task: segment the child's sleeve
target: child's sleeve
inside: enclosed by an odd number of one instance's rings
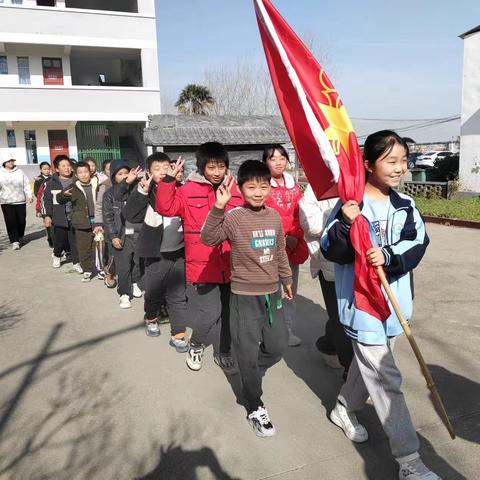
[[[393,244],[382,248],[385,259],[384,269],[389,275],[398,276],[406,274],[415,268],[419,263],[424,255],[429,242],[429,238],[426,231],[424,222],[419,212],[412,201],[412,207],[408,214],[400,236],[400,240]]]
[[[212,246],[220,245],[224,241],[231,237],[230,222],[226,220],[224,209],[220,209],[214,206],[208,215],[201,232],[201,240],[205,245]]]
[[[150,197],[149,194],[142,191],[138,188],[132,192],[127,201],[124,208],[123,213],[126,220],[132,223],[144,223],[145,217],[149,204]]]
[[[43,191],[42,198],[42,213],[45,217],[49,217],[52,218],[53,216],[53,198],[51,190],[51,182],[48,182],[45,187]]]
[[[321,238],[321,250],[323,255],[326,259],[339,264],[347,264],[352,263],[355,259],[355,252],[350,239],[350,226],[344,221],[341,210],[342,203],[339,201],[332,211],[326,225]]]
[[[182,218],[184,217],[185,205],[185,199],[183,193],[183,186],[177,188],[176,183],[176,179],[170,175],[166,175],[164,179],[159,182],[156,188],[156,210],[161,216],[170,217],[178,216]]]
[[[279,277],[284,287],[287,287],[288,285],[292,285],[293,282],[292,273],[286,251],[285,237],[282,224],[280,217],[279,218],[279,226],[277,230],[277,236],[276,240],[277,252],[276,252],[278,263],[278,269]]]

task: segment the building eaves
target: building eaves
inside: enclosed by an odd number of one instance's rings
[[[480,32],[480,24],[472,29],[460,35],[458,37],[463,39],[470,35],[475,33]]]

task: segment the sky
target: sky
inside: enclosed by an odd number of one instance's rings
[[[461,114],[463,43],[459,35],[480,24],[480,0],[457,0],[453,2],[445,0],[342,0],[273,0],[274,4],[296,33],[313,35],[320,50],[328,55],[328,62],[324,66],[352,118],[358,137],[382,128],[399,128],[414,124],[413,119],[435,119]],[[165,104],[172,104],[183,87],[190,83],[201,83],[206,70],[245,61],[265,61],[256,23],[252,0],[156,0],[158,51],[161,95]],[[418,142],[435,141],[449,141],[459,134],[460,122],[456,121],[437,126],[412,130],[407,133]],[[401,123],[390,119],[406,119]],[[389,120],[372,121],[363,118]]]

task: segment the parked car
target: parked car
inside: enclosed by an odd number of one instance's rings
[[[408,161],[407,166],[408,164],[408,169],[412,169],[415,168],[418,157],[422,155],[420,152],[413,152],[409,154]]]
[[[421,155],[416,159],[415,166],[423,168],[434,167],[435,163],[437,159],[441,159],[449,157],[453,155],[453,152],[449,151],[430,151]]]

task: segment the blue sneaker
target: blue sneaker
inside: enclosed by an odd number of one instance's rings
[[[160,329],[158,324],[156,320],[152,322],[145,322],[145,332],[147,336],[152,337],[158,337],[160,334]]]
[[[178,338],[174,336],[172,336],[169,342],[169,345],[175,348],[178,353],[185,353],[189,350],[189,346],[188,341],[187,341],[185,336],[180,338]]]

